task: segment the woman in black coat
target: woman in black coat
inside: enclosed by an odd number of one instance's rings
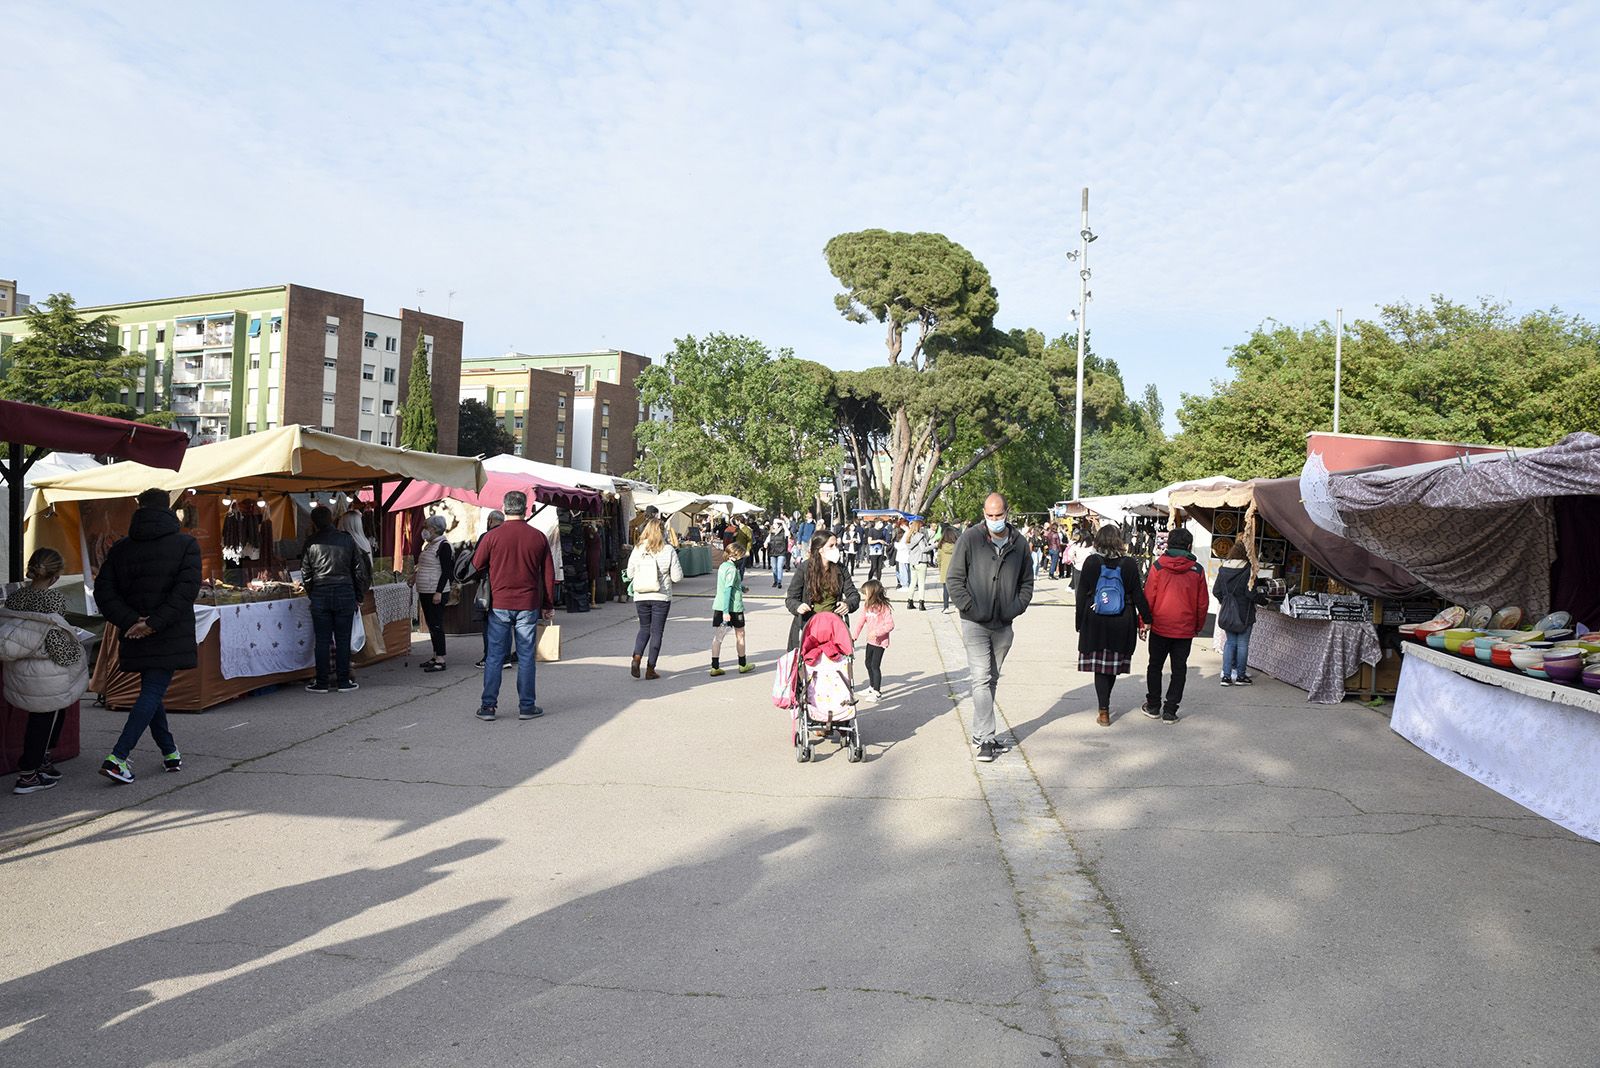
[[[787,609],[794,615],[787,648],[793,650],[799,646],[803,626],[819,611],[836,611],[842,616],[859,609],[860,595],[849,572],[841,563],[837,537],[831,534],[817,534],[811,539],[808,556],[797,565],[791,578],[786,598]]]
[[[1256,620],[1256,600],[1251,576],[1246,542],[1241,537],[1234,545],[1227,558],[1219,568],[1213,589],[1219,603],[1217,623],[1226,634],[1221,681],[1222,686],[1247,685],[1254,681],[1248,673],[1248,649],[1251,630]]]
[[[1110,727],[1110,698],[1116,675],[1130,672],[1132,655],[1151,615],[1144,595],[1137,560],[1127,555],[1120,529],[1109,523],[1101,526],[1094,538],[1095,553],[1086,558],[1078,577],[1075,600],[1077,626],[1079,637],[1079,670],[1094,672],[1098,709],[1097,724]],[[1095,611],[1095,591],[1103,570],[1112,566],[1120,570],[1123,593],[1122,611],[1115,615],[1106,615]]]

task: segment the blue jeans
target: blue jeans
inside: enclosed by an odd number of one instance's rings
[[[1222,674],[1223,678],[1240,679],[1248,674],[1248,652],[1251,627],[1240,633],[1227,633],[1224,646]]]
[[[491,609],[485,623],[488,645],[484,668],[481,708],[496,709],[503,668],[510,647],[514,639],[517,656],[517,687],[520,710],[526,712],[535,708],[536,668],[535,643],[539,612],[535,610]]]
[[[899,563],[896,567],[897,580],[899,588],[904,588],[909,586],[911,582],[911,571],[910,564],[906,563]]]
[[[168,727],[164,703],[164,697],[175,673],[170,669],[146,669],[140,673],[141,682],[139,695],[129,713],[125,726],[113,748],[113,754],[126,761],[147,728],[163,756],[177,751],[177,745]]]
[[[664,637],[664,630],[672,602],[661,600],[637,600],[636,607],[639,624],[633,657],[642,657],[648,648],[648,666],[652,668],[656,665]]]
[[[787,557],[783,554],[773,554],[771,557],[771,566],[772,574],[775,585],[781,586],[784,580],[785,569],[787,565]]]
[[[337,670],[337,682],[342,684],[350,679],[351,647],[352,628],[355,614],[358,608],[353,587],[349,585],[319,586],[313,588],[309,597],[314,633],[316,682],[327,684],[330,680],[330,642],[336,651],[332,667]]]

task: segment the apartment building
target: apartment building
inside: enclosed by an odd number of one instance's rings
[[[396,444],[399,433],[398,405],[405,399],[412,354],[419,333],[427,347],[441,451],[453,452],[456,445],[462,322],[405,308],[396,317],[367,311],[361,298],[288,283],[276,286],[79,309],[86,317],[111,316],[113,335],[126,351],[146,356],[146,372],[123,397],[140,412],[171,410],[175,424],[199,444],[296,423],[379,444]],[[27,333],[25,319],[0,317],[0,353]]]
[[[31,304],[31,298],[27,295],[18,292],[16,280],[0,279],[0,318],[20,315],[25,313]]]
[[[602,474],[625,474],[634,469],[637,458],[635,429],[646,416],[640,403],[635,380],[651,362],[647,357],[616,349],[592,352],[555,354],[510,353],[462,360],[460,398],[481,400],[497,414],[517,442],[519,455]]]

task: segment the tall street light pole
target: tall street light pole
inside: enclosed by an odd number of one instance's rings
[[[1080,305],[1072,314],[1077,321],[1077,352],[1074,449],[1072,490],[1072,500],[1079,499],[1081,491],[1081,471],[1085,364],[1084,366],[1087,303],[1091,295],[1088,287],[1091,273],[1088,263],[1088,248],[1090,243],[1098,238],[1089,228],[1088,213],[1089,190],[1085,186],[1082,191],[1081,212],[1080,249],[1067,253],[1068,260],[1078,261],[1080,282]]]

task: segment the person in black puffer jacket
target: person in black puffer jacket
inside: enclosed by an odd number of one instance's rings
[[[122,670],[141,674],[141,688],[118,741],[100,768],[102,774],[118,782],[131,783],[135,776],[128,758],[147,728],[160,749],[167,772],[181,769],[181,755],[167,724],[163,699],[175,671],[195,668],[198,662],[194,623],[194,606],[201,580],[201,553],[196,539],[183,533],[165,490],[150,489],[138,496],[139,507],[130,524],[129,537],[112,545],[95,580],[94,597],[101,614],[120,631],[119,665]]]
[[[370,563],[350,534],[334,526],[331,510],[318,504],[310,513],[314,531],[306,540],[301,554],[303,583],[308,591],[314,632],[316,677],[306,688],[309,693],[325,693],[330,691],[330,681],[335,681],[339,692],[350,692],[359,688],[350,673],[352,631],[354,620],[371,582]],[[330,642],[335,650],[332,666],[337,672],[336,681],[330,676]]]

